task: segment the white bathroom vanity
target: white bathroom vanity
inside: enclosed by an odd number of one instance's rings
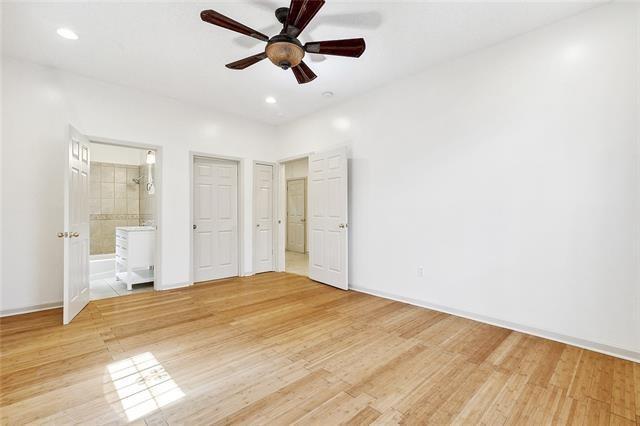
[[[155,238],[155,227],[151,226],[126,226],[126,227],[116,227],[116,278],[126,284],[128,290],[132,290],[132,286],[136,284],[154,282]]]

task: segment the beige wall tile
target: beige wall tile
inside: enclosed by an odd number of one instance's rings
[[[116,220],[110,219],[106,220],[104,220],[102,224],[102,236],[104,240],[110,240],[112,236],[115,241],[115,232]]]
[[[104,214],[112,214],[114,209],[114,199],[112,198],[106,198],[101,199],[101,213]]]
[[[89,193],[89,197],[92,198],[101,198],[101,183],[98,181],[90,180]]]
[[[98,198],[89,198],[89,214],[100,214],[101,212],[101,200]]]
[[[95,238],[92,237],[90,241],[90,255],[103,254],[101,248],[101,244],[99,239]]]
[[[114,178],[116,183],[126,183],[127,179],[127,171],[126,167],[123,167],[115,166],[114,174]]]
[[[102,242],[101,246],[102,248],[103,254],[108,254],[115,253],[115,237],[111,240],[106,240]]]
[[[114,182],[114,169],[115,169],[113,165],[107,165],[103,164],[101,167],[101,182]]]
[[[93,182],[100,182],[101,180],[101,166],[91,161],[90,166],[90,181]]]
[[[139,167],[127,167],[127,183],[132,183],[132,180],[140,176],[140,171]]]
[[[113,199],[114,197],[114,183],[103,183],[105,182],[101,183],[101,187],[100,198],[105,199]]]
[[[139,199],[140,196],[139,185],[138,185],[134,183],[129,183],[131,184],[127,184],[127,198],[132,198]]]
[[[127,212],[127,199],[125,198],[116,198],[114,201],[114,209],[113,213],[118,214],[126,214]]]
[[[138,214],[139,212],[139,201],[136,199],[128,199],[127,202],[127,213],[130,214]]]
[[[127,198],[127,185],[124,183],[115,183],[115,198]]]
[[[96,162],[92,164],[90,195],[90,214],[117,215],[127,215],[125,219],[116,219],[112,216],[102,219],[92,219],[91,224],[91,242],[90,246],[91,254],[109,254],[115,252],[115,226],[133,226],[141,224],[140,209],[141,197],[144,197],[147,209],[153,204],[153,198],[144,191],[140,185],[134,183],[131,179],[143,176],[146,181],[146,171],[141,167],[109,164]],[[151,214],[146,214],[145,220],[153,219]]]
[[[92,237],[99,234],[100,226],[100,222],[97,220],[91,220],[90,223],[90,234]]]

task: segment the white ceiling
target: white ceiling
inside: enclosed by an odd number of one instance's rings
[[[272,10],[279,6],[287,6],[287,0],[268,2],[252,1],[160,2],[156,3],[118,2],[3,3],[2,46],[6,54],[53,66],[97,79],[133,87],[235,113],[267,123],[282,123],[323,108],[403,76],[413,74],[436,63],[477,50],[585,10],[597,4],[592,2],[427,2],[398,2],[328,1],[301,37],[301,41],[364,37],[368,48],[360,59],[328,57],[323,62],[315,62],[308,57],[304,60],[319,77],[307,85],[298,85],[291,71],[283,71],[265,60],[243,71],[225,69],[224,64],[259,52],[265,44],[200,21],[199,11],[210,8],[261,31],[277,23]],[[70,27],[81,37],[76,41],[65,40],[55,34],[58,27]],[[274,96],[279,101],[275,106],[264,103],[265,96]],[[320,95],[325,91],[334,91],[335,97],[327,98]]]

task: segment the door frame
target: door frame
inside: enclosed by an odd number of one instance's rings
[[[278,193],[278,189],[277,185],[278,181],[278,164],[273,162],[254,160],[252,163],[252,268],[251,275],[255,274],[256,269],[256,235],[255,231],[257,222],[255,197],[256,193],[255,188],[255,180],[256,176],[255,169],[256,165],[263,165],[272,166],[273,170],[272,195],[272,227],[273,261],[272,270],[277,272],[277,249],[278,219],[277,215],[278,211],[277,207]]]
[[[164,186],[162,181],[163,159],[163,150],[161,146],[152,144],[127,141],[98,136],[92,135],[86,135],[91,143],[96,143],[124,147],[155,151],[155,169],[156,175],[154,181],[156,185],[155,200],[155,209],[156,217],[154,218],[156,225],[155,251],[154,258],[154,281],[153,285],[155,291],[163,290],[162,284],[162,273],[163,269],[162,260],[162,240],[161,236],[162,232],[162,195],[164,190]]]
[[[310,157],[310,156],[316,152],[312,151],[301,154],[284,158],[277,161],[277,222],[278,226],[276,240],[276,254],[275,259],[277,272],[285,272],[286,248],[286,243],[287,199],[286,201],[287,190],[286,185],[287,181],[285,173],[285,163]]]
[[[308,176],[304,177],[288,178],[285,183],[285,195],[287,198],[285,205],[285,252],[286,248],[288,239],[287,231],[288,233],[288,183],[292,181],[303,180],[304,182],[304,213],[305,211],[304,220],[304,240],[303,253],[308,255],[308,226],[307,222],[308,216]]]
[[[189,234],[189,283],[186,285],[194,285],[194,265],[193,230],[194,220],[193,216],[194,210],[194,163],[196,158],[203,158],[212,160],[227,161],[237,163],[237,208],[238,220],[237,245],[238,251],[237,255],[238,263],[238,277],[245,276],[244,269],[244,227],[245,223],[244,216],[244,174],[243,159],[239,157],[234,157],[196,151],[189,151],[189,226],[188,230]]]

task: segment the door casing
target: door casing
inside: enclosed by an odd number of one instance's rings
[[[163,185],[162,181],[163,153],[162,147],[158,145],[128,141],[114,139],[100,136],[88,135],[90,142],[124,147],[155,151],[155,174],[154,178],[155,186],[155,216],[154,218],[156,229],[154,264],[154,290],[162,290],[162,274],[163,270],[162,265],[162,208],[161,210],[162,203]]]
[[[287,180],[285,174],[285,164],[292,161],[308,158],[314,152],[309,152],[298,155],[284,158],[277,162],[277,205],[277,220],[278,228],[276,234],[276,244],[275,259],[277,272],[285,272],[285,266],[286,239],[287,189]]]
[[[317,152],[312,151],[289,157],[283,158],[277,162],[277,215],[278,229],[276,233],[276,254],[275,259],[277,272],[285,272],[286,233],[286,184],[287,180],[284,171],[284,167],[285,163],[309,157]],[[344,147],[346,145],[337,145],[322,151],[327,151]],[[349,256],[349,250],[347,250],[347,256]],[[347,153],[350,151],[347,146]],[[306,250],[311,250],[308,246]],[[349,169],[346,173],[350,174]],[[309,226],[307,221],[307,227]],[[307,191],[308,193],[308,184]]]

